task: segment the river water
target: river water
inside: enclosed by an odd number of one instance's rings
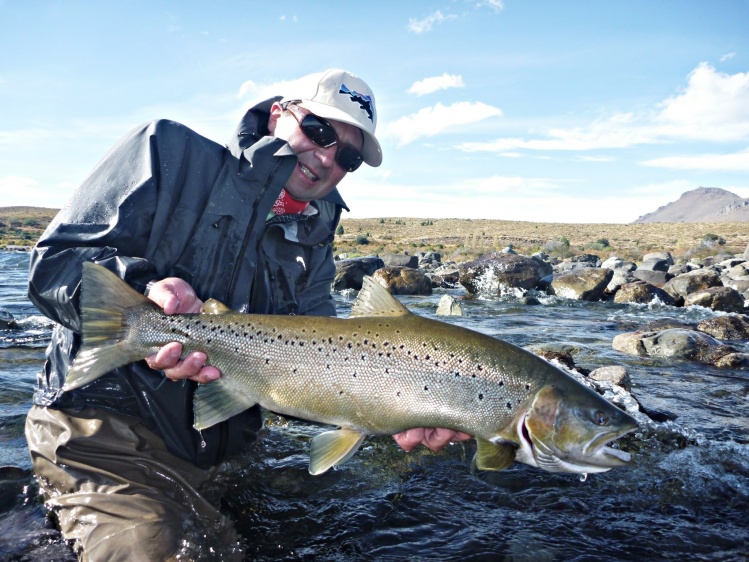
[[[362,449],[343,466],[315,478],[307,473],[307,442],[321,428],[270,416],[268,436],[205,491],[236,524],[247,560],[411,560],[500,561],[747,560],[749,549],[749,374],[742,370],[719,369],[684,361],[635,358],[611,350],[612,338],[663,317],[693,323],[717,314],[706,309],[582,302],[542,297],[540,306],[528,306],[511,296],[464,301],[467,316],[444,319],[531,349],[541,346],[571,350],[578,367],[591,370],[604,365],[625,365],[632,380],[632,395],[656,421],[639,412],[630,396],[618,396],[641,422],[640,430],[622,440],[622,448],[636,454],[633,466],[587,477],[548,473],[518,463],[499,473],[471,473],[474,443],[456,444],[437,454],[422,449],[406,455],[387,437],[369,438]],[[25,297],[28,254],[0,252],[0,305],[20,322],[18,330],[0,330],[0,483],[0,560],[75,560],[73,553],[47,518],[33,478],[23,433],[24,420],[51,327]],[[235,548],[213,543],[211,533],[203,529],[185,532],[185,555],[207,560],[226,560]],[[442,290],[429,297],[399,297],[415,313],[433,317]],[[337,295],[340,316],[347,316],[350,302],[346,295]],[[731,343],[748,352],[747,342]]]

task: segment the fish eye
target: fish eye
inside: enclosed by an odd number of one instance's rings
[[[600,426],[604,426],[608,424],[609,418],[604,412],[598,410],[593,413],[592,419],[595,424]]]

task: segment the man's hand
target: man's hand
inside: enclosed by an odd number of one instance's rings
[[[433,451],[438,451],[453,441],[462,441],[471,439],[473,437],[467,434],[443,428],[414,428],[393,436],[394,439],[402,449],[407,452],[412,450],[421,444]]]
[[[207,383],[218,379],[221,375],[220,371],[212,366],[204,366],[207,359],[206,354],[201,352],[191,352],[181,361],[182,345],[177,342],[171,342],[162,347],[157,353],[145,359],[151,369],[162,370],[167,378],[174,380],[189,379],[199,383]],[[167,278],[152,284],[147,297],[161,307],[166,315],[176,314],[199,313],[202,303],[188,283],[180,278]]]

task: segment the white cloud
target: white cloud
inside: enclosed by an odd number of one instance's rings
[[[421,20],[410,19],[407,29],[417,34],[425,33],[431,31],[434,25],[449,20],[457,19],[457,16],[453,15],[443,15],[441,11],[437,10],[436,12]]]
[[[713,67],[706,63],[701,63],[688,75],[688,84],[682,92],[665,100],[662,105],[663,109],[655,119],[656,123],[665,126],[660,133],[672,137],[719,141],[737,140],[749,137],[749,72],[730,75],[716,71]]]
[[[384,132],[383,136],[396,138],[400,147],[423,137],[431,137],[439,134],[445,130],[453,127],[466,125],[478,122],[493,116],[502,116],[502,111],[498,108],[479,102],[458,102],[448,106],[443,105],[439,103],[432,107],[426,107],[413,114],[389,123]]]
[[[608,148],[624,148],[644,144],[666,143],[684,139],[720,142],[741,140],[749,138],[749,72],[730,75],[718,72],[707,63],[701,63],[689,74],[686,87],[675,95],[668,98],[651,110],[637,113],[619,113],[606,118],[598,119],[587,125],[571,128],[551,128],[536,138],[502,138],[489,142],[461,143],[458,148],[467,152],[479,151],[494,152],[522,149],[530,150],[581,151]]]
[[[500,12],[504,9],[504,5],[502,0],[481,0],[476,5],[477,8],[486,7],[490,8],[496,12]]]
[[[728,53],[720,57],[720,62],[724,62],[732,58],[736,55],[736,52],[730,52],[732,53]]]
[[[440,76],[431,77],[415,82],[406,92],[414,95],[421,96],[432,93],[436,91],[452,88],[458,88],[465,87],[462,76],[444,73]]]
[[[749,147],[745,150],[729,154],[708,154],[681,156],[677,156],[658,158],[644,161],[640,164],[647,166],[682,170],[743,171],[749,171]]]

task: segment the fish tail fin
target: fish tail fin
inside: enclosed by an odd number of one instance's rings
[[[143,358],[143,352],[130,346],[128,340],[129,328],[124,313],[126,309],[151,302],[106,268],[86,261],[83,266],[81,297],[81,309],[83,340],[83,345],[66,377],[62,391],[73,390],[89,383],[106,373],[116,368]]]

